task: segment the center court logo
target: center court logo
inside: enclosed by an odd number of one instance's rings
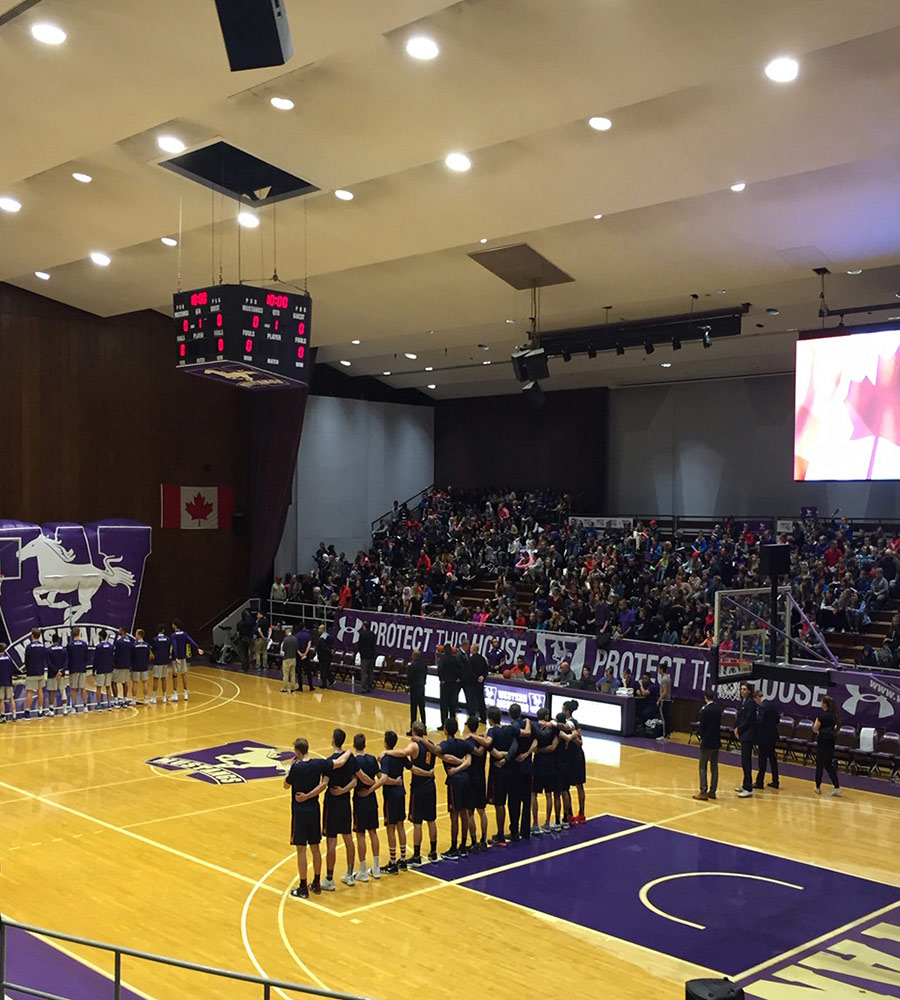
[[[168,770],[189,772],[191,777],[213,784],[238,784],[253,780],[284,776],[284,762],[294,757],[291,751],[280,751],[275,747],[246,740],[230,743],[210,748],[173,755],[167,755],[148,760],[147,764]]]

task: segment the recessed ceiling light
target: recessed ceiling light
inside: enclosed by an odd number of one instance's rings
[[[426,366],[424,369],[425,372],[430,372],[434,370],[433,367],[434,366]]]
[[[67,36],[65,31],[57,26],[49,23],[37,23],[31,26],[32,36],[37,40],[45,44],[52,45],[57,45],[61,44],[66,40]]]
[[[270,99],[270,104],[275,108],[279,110],[290,110],[294,108],[294,101],[284,97],[275,96]]]
[[[383,371],[383,376],[389,376],[392,374],[391,371]]]
[[[507,318],[505,322],[508,324],[513,324],[517,321],[516,320],[515,318]],[[900,295],[897,296],[900,297]]]
[[[486,360],[481,363],[486,366],[488,365],[491,365],[492,362],[490,360]]]
[[[459,152],[454,152],[447,155],[445,162],[446,166],[450,169],[457,172],[464,172],[469,170],[471,166],[471,160],[466,154]]]
[[[488,241],[488,239],[486,238],[481,238],[479,242],[482,244],[486,244]]]
[[[50,273],[43,271],[35,271],[34,275],[38,278],[45,281],[50,279]]]
[[[107,254],[98,251],[90,252],[90,258],[93,263],[99,266],[108,266],[112,260]]]
[[[858,275],[862,273],[862,269],[851,269],[847,270],[847,274],[850,275]]]
[[[339,361],[341,365],[346,367],[350,367],[352,363],[348,360],[343,360],[343,359]]]
[[[85,183],[86,184],[92,182],[92,176],[88,174],[81,172],[72,172],[72,178],[81,183]]]
[[[417,355],[418,354],[406,352],[408,353],[405,353],[405,357],[410,360],[417,360]]]
[[[248,228],[257,228],[260,224],[260,218],[255,214],[248,211],[242,211],[237,215],[237,220],[241,226]]]
[[[602,213],[598,213],[593,216],[594,220],[599,220],[603,217]]]
[[[739,193],[745,190],[746,185],[745,182],[738,182],[731,185],[730,189],[732,192]]]
[[[659,364],[661,368],[665,368],[667,369],[672,367],[672,364],[669,362],[663,362]]]
[[[716,289],[715,294],[721,295],[726,294],[726,289],[722,288],[724,289]]]
[[[177,246],[178,242],[176,238],[170,237],[162,237],[161,242],[165,245],[169,247],[173,247]]]
[[[766,313],[772,316],[776,316],[780,314],[780,310],[774,307],[770,307],[766,309]]]
[[[0,210],[10,213],[17,213],[21,208],[21,203],[14,198],[8,196],[0,197]]]
[[[793,81],[797,78],[799,70],[799,64],[793,57],[779,57],[769,62],[765,69],[765,73],[768,78],[774,82],[784,83]]]
[[[352,344],[358,346],[362,342],[358,339],[353,339],[351,342]]]
[[[337,189],[334,193],[336,198],[341,200],[348,201],[353,200],[354,196],[352,192],[344,189]]]
[[[612,123],[610,119],[606,117],[597,116],[589,118],[588,123],[591,128],[600,131],[606,131],[612,128]]]
[[[427,385],[428,389],[432,390],[436,389],[436,384],[432,383],[431,383]]]
[[[431,60],[437,57],[440,51],[438,46],[434,40],[429,37],[420,35],[410,37],[406,44],[406,52],[412,57],[419,60]]]
[[[168,135],[161,135],[157,137],[157,144],[159,148],[165,152],[176,154],[181,152],[186,148],[185,143],[176,137]]]

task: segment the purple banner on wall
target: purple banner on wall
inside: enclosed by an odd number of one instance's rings
[[[598,649],[593,637],[499,627],[342,609],[334,618],[335,648],[355,651],[362,622],[367,620],[375,633],[378,653],[405,660],[418,648],[428,663],[435,663],[437,646],[449,643],[456,646],[464,639],[469,639],[473,649],[486,654],[495,645],[509,665],[522,655],[529,666],[534,662],[531,646],[534,642],[554,671],[563,660],[568,660],[577,676],[586,664],[598,681],[609,665],[619,681],[627,669],[636,680],[645,674],[655,676],[660,666],[665,664],[672,677],[675,697],[700,700],[713,679],[710,653],[707,649],[622,640],[612,641],[606,649]],[[878,674],[847,670],[832,670],[833,686],[826,688],[775,680],[756,682],[765,699],[774,701],[784,715],[814,718],[825,693],[834,697],[841,711],[843,724],[879,727],[890,730],[900,729],[900,674]],[[737,683],[719,686],[719,698],[726,702],[738,699]]]
[[[47,638],[57,631],[65,642],[76,624],[90,645],[96,645],[100,628],[133,630],[145,562],[151,550],[151,527],[130,520],[114,519],[84,525],[71,523],[50,523],[42,526],[18,521],[0,521],[0,616],[14,662],[21,666],[25,647],[32,628],[39,627]]]

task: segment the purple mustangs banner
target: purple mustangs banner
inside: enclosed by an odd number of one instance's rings
[[[509,665],[522,655],[529,666],[533,663],[532,643],[536,643],[549,667],[568,659],[577,677],[586,664],[598,681],[608,665],[619,680],[627,669],[636,679],[644,674],[656,675],[659,666],[666,665],[672,676],[675,696],[699,701],[713,677],[708,649],[621,640],[611,642],[607,648],[600,650],[592,637],[508,628],[342,609],[335,615],[334,634],[336,649],[355,650],[362,622],[368,621],[375,633],[378,653],[404,660],[417,648],[430,663],[435,663],[437,646],[469,639],[473,648],[485,654],[496,645]],[[900,728],[900,674],[875,674],[858,671],[833,670],[834,685],[829,689],[779,681],[758,681],[764,697],[777,703],[784,714],[811,718],[817,713],[822,695],[831,694],[837,701],[845,723],[893,730]],[[737,685],[721,685],[720,696],[726,701],[738,698]]]
[[[34,626],[49,634],[57,631],[65,642],[74,626],[79,624],[88,643],[95,646],[100,629],[133,628],[145,562],[151,550],[151,527],[134,521],[115,519],[83,525],[71,523],[49,523],[44,526],[11,520],[0,521],[0,618],[14,661],[21,666],[25,646]]]

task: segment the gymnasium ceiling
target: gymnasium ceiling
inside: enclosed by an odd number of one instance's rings
[[[103,316],[152,307],[169,315],[176,281],[189,288],[238,277],[238,205],[160,167],[159,134],[178,135],[190,148],[220,137],[314,183],[320,192],[260,210],[261,226],[241,232],[241,276],[252,283],[277,271],[284,283],[308,286],[314,302],[313,338],[323,360],[349,375],[376,375],[394,386],[420,388],[439,398],[519,391],[507,358],[527,337],[531,300],[468,258],[476,250],[525,241],[576,280],[542,291],[541,326],[546,331],[604,322],[606,304],[612,321],[687,312],[694,292],[699,310],[752,302],[741,336],[682,349],[553,360],[545,390],[790,371],[796,330],[819,326],[817,266],[828,266],[827,304],[840,308],[891,301],[900,291],[900,8],[895,0],[563,0],[286,0],[296,54],[285,67],[232,74],[211,0],[42,0],[0,28],[0,194],[22,202],[18,214],[0,213],[0,279]],[[763,73],[769,60],[788,53],[800,60],[799,78],[791,84],[774,84]],[[411,34],[429,34],[441,48],[433,62],[418,62],[404,52]],[[30,27],[38,21],[61,25],[69,38],[55,48],[33,40]],[[471,171],[453,174],[443,162],[451,150],[469,154]],[[590,116],[606,116],[614,126],[602,133],[587,126]],[[90,263],[94,249],[111,255],[109,268]],[[271,96],[289,97],[294,110],[274,110]],[[89,185],[72,180],[73,170],[92,175]],[[180,236],[179,248],[164,247],[162,236]],[[353,192],[352,202],[333,197],[338,187]]]

